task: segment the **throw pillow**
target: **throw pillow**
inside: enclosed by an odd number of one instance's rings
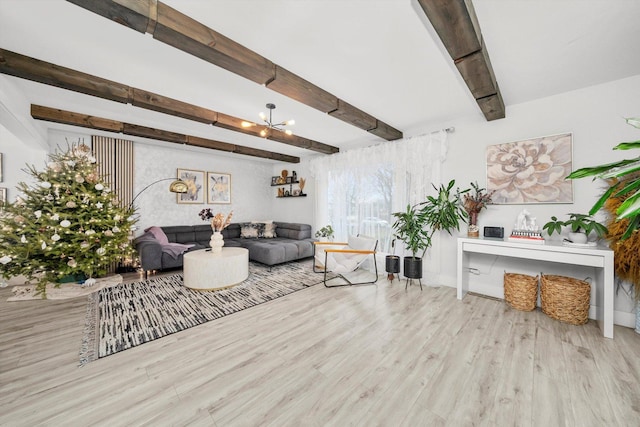
[[[264,228],[262,237],[267,238],[273,238],[277,237],[276,232],[276,224],[270,223],[264,223],[265,227]]]
[[[258,224],[246,223],[242,223],[241,226],[241,238],[258,238],[259,226]]]
[[[258,238],[273,238],[277,237],[276,232],[276,224],[273,223],[273,220],[258,221],[254,220],[254,221],[250,222],[258,227]]]

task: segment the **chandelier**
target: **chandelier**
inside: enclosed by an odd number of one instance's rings
[[[274,123],[272,117],[272,111],[276,108],[275,104],[271,103],[267,103],[266,107],[269,111],[268,119],[266,114],[262,111],[259,115],[260,117],[265,123],[267,128],[260,131],[260,135],[265,138],[268,134],[270,129],[273,129],[284,132],[288,135],[292,135],[293,132],[289,129],[284,129],[285,126],[292,126],[296,123],[293,119],[286,121],[278,123]]]

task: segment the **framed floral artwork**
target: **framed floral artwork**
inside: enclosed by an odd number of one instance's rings
[[[205,172],[196,170],[186,169],[177,169],[177,177],[184,181],[187,185],[188,189],[187,193],[177,193],[177,203],[182,204],[204,204],[206,187],[205,182]]]
[[[231,204],[231,174],[212,172],[207,172],[207,184],[208,204]]]
[[[492,198],[494,204],[532,204],[573,203],[573,182],[564,178],[572,172],[572,133],[565,133],[556,135],[534,138],[521,141],[488,146],[486,154],[487,170],[487,192],[495,191]]]

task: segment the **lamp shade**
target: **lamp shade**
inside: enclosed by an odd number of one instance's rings
[[[188,191],[188,187],[186,183],[180,179],[176,179],[170,184],[169,191],[175,193],[185,193]]]

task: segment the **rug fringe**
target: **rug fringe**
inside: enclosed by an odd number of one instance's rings
[[[96,337],[96,330],[98,322],[98,292],[89,295],[85,316],[85,323],[79,356],[79,368],[97,359],[98,351],[98,343]]]

